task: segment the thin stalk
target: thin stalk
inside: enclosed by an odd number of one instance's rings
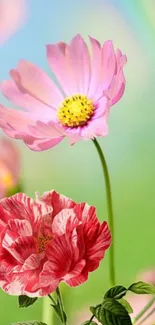
[[[114,242],[115,235],[114,232],[114,217],[113,213],[112,194],[110,180],[110,178],[106,161],[104,155],[100,146],[96,139],[92,141],[93,142],[95,146],[99,156],[102,167],[103,172],[105,181],[106,190],[107,204],[108,212],[108,216],[109,226],[111,231],[112,237],[112,242],[109,253],[110,253],[109,260],[110,278],[111,286],[115,286],[116,282],[115,281],[115,261]]]
[[[142,319],[139,323],[139,325],[145,324],[144,323],[145,321],[155,313],[155,308],[154,308]]]
[[[56,291],[58,300],[59,302],[61,316],[62,322],[64,325],[67,325],[67,322],[65,316],[64,308],[61,294],[59,287],[57,287]]]
[[[155,301],[155,296],[152,297],[152,298],[148,303],[138,314],[135,318],[133,322],[134,325],[137,321],[138,323],[138,321],[148,310],[153,304]]]
[[[93,314],[89,321],[89,323],[90,325],[95,316]]]

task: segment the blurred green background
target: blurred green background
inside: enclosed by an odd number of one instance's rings
[[[77,33],[81,33],[87,40],[89,34],[102,42],[108,39],[112,39],[116,47],[120,48],[128,57],[128,63],[125,68],[125,73],[127,80],[126,92],[121,101],[112,109],[109,124],[110,131],[108,137],[100,139],[100,143],[105,154],[109,168],[112,186],[115,217],[116,241],[116,268],[117,284],[129,285],[139,272],[155,265],[155,129],[155,2],[151,0],[112,0],[65,0],[42,1],[28,0],[29,19],[23,28],[0,49],[0,57],[1,67],[0,80],[7,78],[9,69],[15,66],[19,59],[24,58],[37,63],[49,73],[51,73],[47,65],[44,44],[62,40],[67,42]],[[40,153],[32,152],[19,142],[22,158],[22,179],[24,186],[24,191],[33,198],[35,191],[43,192],[49,190],[54,189],[79,202],[84,201],[96,206],[100,220],[107,219],[107,210],[103,177],[98,156],[91,141],[81,142],[71,147],[66,140],[51,150]],[[70,317],[86,305],[93,304],[98,301],[109,286],[108,267],[108,253],[100,266],[100,268],[89,277],[89,281],[83,285],[73,289],[65,287],[65,305]],[[41,300],[27,310],[18,309],[16,298],[7,295],[0,291],[0,303],[1,309],[0,324],[6,325],[16,321],[30,319],[42,319],[43,301]],[[6,104],[6,100],[1,97],[1,102]]]

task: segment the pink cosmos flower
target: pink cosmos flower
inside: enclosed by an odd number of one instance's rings
[[[26,0],[0,0],[0,45],[15,33],[21,26],[25,21],[26,20],[27,12]]]
[[[107,222],[100,223],[96,216],[96,208],[83,203],[77,204],[70,199],[53,191],[45,193],[41,198],[37,193],[36,201],[28,197],[24,194],[20,193],[0,201],[0,239],[1,243],[0,252],[0,287],[9,294],[16,295],[26,294],[31,297],[42,296],[49,294],[55,290],[61,280],[71,286],[78,286],[87,280],[88,274],[98,268],[100,262],[103,258],[106,250],[111,245],[111,237]]]
[[[20,61],[16,69],[11,70],[10,74],[13,80],[4,81],[1,86],[3,94],[15,104],[23,108],[24,111],[13,110],[0,105],[0,126],[6,134],[13,138],[20,139],[31,149],[37,151],[47,150],[62,141],[64,137],[69,137],[70,145],[82,139],[92,139],[99,136],[106,136],[108,132],[108,117],[111,106],[117,103],[123,95],[125,87],[125,78],[123,72],[123,68],[126,62],[126,56],[122,54],[120,50],[114,51],[113,45],[111,41],[105,42],[103,46],[96,40],[90,37],[92,52],[91,56],[86,44],[81,36],[78,35],[74,37],[69,45],[62,42],[55,44],[47,45],[47,58],[50,66],[56,77],[60,87],[57,87],[51,79],[39,68],[35,65],[27,61]]]
[[[17,148],[11,141],[6,138],[0,138],[0,198],[4,197],[10,189],[14,187],[18,184],[20,176],[20,156],[19,152]]]

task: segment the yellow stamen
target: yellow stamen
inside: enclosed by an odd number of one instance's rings
[[[88,120],[92,117],[94,110],[94,106],[92,100],[89,100],[86,96],[78,94],[67,98],[63,101],[61,106],[58,110],[57,116],[61,123],[65,126],[72,127],[76,127],[81,126],[87,124]]]
[[[38,239],[38,252],[40,253],[45,250],[46,247],[49,242],[52,238],[52,236],[45,235],[47,236],[40,236]]]
[[[0,183],[1,183],[8,189],[12,188],[14,186],[14,182],[12,174],[8,171],[3,172],[2,170],[2,175],[0,175]]]

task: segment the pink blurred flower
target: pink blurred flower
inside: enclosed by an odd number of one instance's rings
[[[82,324],[86,321],[90,319],[92,317],[92,313],[89,310],[90,306],[86,306],[85,309],[81,309],[81,310],[76,312],[73,316],[72,320],[72,324],[77,325]],[[101,324],[95,317],[94,320],[97,324]]]
[[[16,146],[11,141],[6,138],[0,138],[0,198],[1,198],[7,195],[7,192],[18,184],[20,175],[20,155],[18,150]]]
[[[37,196],[36,201],[21,193],[0,201],[0,237],[1,241],[0,258],[0,285],[4,291],[10,294],[15,295],[25,294],[32,297],[39,296],[43,296],[49,294],[55,290],[60,281],[64,281],[70,286],[78,286],[87,280],[88,274],[98,268],[100,262],[103,258],[106,250],[111,244],[111,237],[107,222],[100,223],[96,216],[96,210],[94,206],[89,206],[85,203],[77,204],[73,201],[62,195],[57,194],[55,191],[47,192],[41,197]]]
[[[123,68],[126,62],[126,56],[122,54],[120,50],[114,51],[113,45],[111,41],[105,42],[103,46],[96,40],[90,37],[92,52],[91,57],[82,36],[78,35],[74,37],[69,45],[61,42],[54,45],[47,45],[47,57],[49,64],[57,79],[60,85],[61,91],[54,83],[44,72],[32,63],[25,61],[20,61],[16,70],[11,70],[10,74],[13,80],[8,80],[3,82],[1,87],[3,94],[15,104],[23,108],[24,111],[13,110],[9,108],[7,109],[3,106],[0,107],[0,126],[6,134],[13,138],[21,139],[31,149],[37,151],[47,150],[62,141],[64,137],[69,137],[70,145],[82,139],[91,139],[101,136],[106,136],[108,132],[108,119],[110,107],[118,102],[124,93],[125,85],[125,78],[123,72]]]
[[[25,21],[26,20],[27,12],[26,0],[0,0],[0,45],[15,33],[22,25]]]
[[[133,309],[133,314],[131,314],[131,317],[134,319],[141,310],[147,305],[151,298],[151,296],[149,295],[140,295],[130,294],[127,298],[128,301],[131,305]],[[143,273],[137,277],[137,281],[142,281],[155,285],[155,268],[153,268]],[[155,301],[154,304],[152,306],[143,317],[141,320],[146,316],[152,311],[154,310],[154,311],[147,320],[144,321],[144,324],[147,325],[151,325],[155,323]]]

